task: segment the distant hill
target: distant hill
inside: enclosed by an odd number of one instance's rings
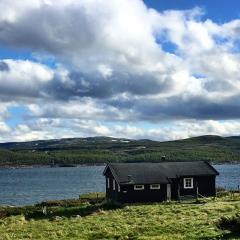
[[[49,164],[53,163],[64,164],[76,164],[87,163],[92,164],[113,161],[126,162],[149,161],[161,161],[163,155],[166,161],[175,161],[202,160],[218,162],[240,162],[240,136],[225,137],[210,135],[205,135],[181,140],[162,142],[145,139],[137,140],[121,138],[101,137],[75,138],[70,138],[47,140],[42,140],[26,142],[18,142],[0,143],[0,165],[22,165]]]

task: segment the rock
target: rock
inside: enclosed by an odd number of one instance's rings
[[[63,218],[59,216],[56,216],[52,217],[52,220],[57,221],[59,221],[63,219]]]

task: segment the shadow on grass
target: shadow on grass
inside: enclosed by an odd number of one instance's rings
[[[235,233],[236,234],[232,233],[226,233],[220,236],[216,237],[215,236],[214,239],[223,240],[239,239],[240,235]],[[207,237],[202,237],[201,240],[212,240],[213,238],[214,237],[211,236]]]
[[[51,207],[39,210],[39,209],[33,212],[31,212],[24,214],[27,220],[31,219],[38,220],[46,219],[53,220],[57,220],[57,218],[62,218],[79,217],[83,217],[96,213],[101,213],[102,211],[111,210],[117,209],[121,207],[116,205],[103,203],[105,204],[96,204],[83,206],[73,207]]]
[[[227,233],[223,235],[222,238],[223,239],[239,239],[240,238],[240,234],[235,234],[237,233],[233,234],[235,233]]]
[[[93,193],[89,194],[85,194],[80,197],[82,198],[76,199],[56,200],[46,201],[32,206],[0,206],[0,219],[4,219],[4,218],[12,216],[23,215],[27,218],[38,216],[40,218],[45,218],[46,215],[50,215],[55,213],[56,212],[65,212],[66,215],[70,215],[76,211],[78,211],[75,209],[80,209],[80,212],[84,212],[84,214],[88,212],[94,211],[94,206],[98,206],[98,207],[103,203],[105,199],[102,193]],[[45,207],[47,211],[42,211]],[[86,207],[87,205],[89,209],[87,209]],[[86,208],[85,210],[82,209]]]
[[[41,207],[35,206],[26,206],[24,207],[2,207],[0,210],[0,219],[3,219],[7,217],[21,215],[27,215],[25,214],[41,211]]]

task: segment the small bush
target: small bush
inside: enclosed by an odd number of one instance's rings
[[[68,199],[64,200],[55,200],[45,201],[35,205],[36,206],[44,207],[42,206],[52,207],[56,206],[57,207],[71,207],[78,206],[85,202],[88,202],[86,201],[85,201],[77,199]]]
[[[104,199],[105,197],[105,193],[103,192],[95,192],[93,193],[88,193],[79,195],[79,199],[88,199],[88,200],[92,199],[96,200],[94,199]]]
[[[225,188],[221,186],[217,186],[216,189],[217,193],[221,192],[225,192],[227,190]]]
[[[226,197],[230,195],[230,192],[228,191],[224,191],[220,192],[217,192],[217,195],[216,196],[221,198],[222,197]]]
[[[45,201],[35,205],[35,206],[40,207],[46,206],[49,207],[73,207],[83,205],[81,204],[86,203],[95,204],[103,202],[105,198],[105,193],[99,192],[95,192],[97,193],[80,194],[79,199],[71,199],[59,200],[55,200]]]
[[[235,215],[237,216],[229,217],[222,217],[219,221],[217,225],[218,227],[219,228],[223,230],[227,230],[233,233],[240,233],[240,215]]]

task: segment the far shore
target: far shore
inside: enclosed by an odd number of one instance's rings
[[[82,163],[80,164],[57,164],[53,165],[47,164],[39,164],[29,165],[25,164],[13,165],[10,164],[0,165],[0,169],[16,169],[21,168],[19,169],[42,168],[60,168],[67,167],[65,168],[72,167],[76,167],[93,166],[104,166],[108,163]],[[212,165],[222,165],[226,164],[231,165],[239,165],[240,163],[240,162],[236,161],[227,161],[223,162],[211,162]]]
[[[43,165],[45,164],[27,165],[23,164],[17,165],[8,165],[10,164],[4,165],[0,165],[0,170],[1,168],[3,169],[7,168],[8,169],[14,169],[19,168],[23,169],[34,168],[60,168],[67,167],[65,168],[72,167],[76,167],[93,166],[104,166],[107,164],[103,163],[83,163],[81,164],[64,164],[48,165],[50,164]]]

